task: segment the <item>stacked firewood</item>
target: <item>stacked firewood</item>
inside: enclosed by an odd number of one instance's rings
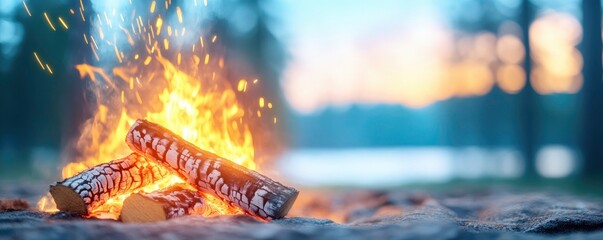
[[[50,187],[50,192],[56,202],[58,210],[87,215],[94,209],[104,204],[111,198],[125,194],[131,194],[123,203],[121,219],[127,222],[144,222],[162,220],[180,216],[198,213],[210,213],[214,210],[206,204],[203,194],[210,194],[230,205],[238,208],[247,214],[265,220],[279,219],[285,217],[298,195],[298,190],[283,185],[259,173],[241,166],[217,155],[200,149],[164,127],[145,120],[137,120],[127,134],[126,143],[133,152],[129,156],[96,166],[55,184]],[[165,178],[170,172],[186,180],[187,184],[173,186],[150,193],[140,193],[141,189]]]

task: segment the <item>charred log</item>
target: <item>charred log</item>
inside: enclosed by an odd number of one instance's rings
[[[133,151],[143,154],[146,158],[155,160],[170,168],[174,169],[177,174],[199,190],[209,193],[232,205],[239,207],[247,214],[268,220],[281,218],[285,216],[293,204],[298,194],[298,190],[283,185],[267,177],[214,154],[200,149],[172,132],[154,123],[143,120],[137,120],[129,131],[125,141]]]
[[[136,193],[129,196],[124,202],[120,217],[123,222],[152,222],[161,221],[177,217],[194,214],[209,216],[216,214],[209,205],[206,204],[205,200],[201,194],[195,190],[191,190],[185,185],[180,184],[150,193]]]
[[[82,215],[88,215],[94,209],[102,205],[109,199],[115,196],[134,192],[163,178],[169,173],[167,169],[151,161],[148,161],[138,154],[132,153],[127,157],[98,165],[90,169],[50,186],[50,192],[59,210],[76,213]]]

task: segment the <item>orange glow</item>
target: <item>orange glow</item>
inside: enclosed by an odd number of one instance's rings
[[[525,86],[526,78],[525,72],[521,66],[517,65],[505,65],[500,67],[497,71],[496,75],[497,81],[498,86],[504,91],[510,94],[514,94],[517,93]]]
[[[217,61],[209,61],[209,49],[201,51],[205,56],[205,62],[195,61],[196,56],[183,52],[169,53],[169,37],[162,39],[165,53],[158,46],[161,42],[152,35],[140,32],[132,32],[135,45],[147,50],[144,58],[135,53],[132,59],[128,55],[118,54],[117,45],[108,46],[113,48],[120,62],[118,66],[108,69],[82,64],[76,66],[81,78],[85,79],[93,85],[97,101],[95,115],[85,123],[81,135],[75,147],[80,156],[62,169],[62,178],[68,178],[96,165],[120,158],[131,152],[123,141],[131,125],[137,118],[143,118],[162,125],[204,150],[212,152],[247,168],[255,170],[254,153],[252,135],[247,124],[243,119],[245,112],[243,107],[237,100],[235,91],[246,90],[246,81],[235,88],[228,83],[223,75],[224,71]],[[129,194],[113,197],[105,204],[91,211],[91,216],[106,218],[117,218],[123,201]],[[242,211],[207,194],[208,203],[221,214],[234,214]],[[144,192],[154,191],[184,181],[174,175],[143,189]],[[42,211],[55,211],[51,197],[48,195],[39,200],[38,206]],[[144,22],[155,23],[156,33],[160,34],[163,23],[161,16]],[[183,49],[175,40],[171,49]],[[212,51],[217,57],[221,57],[218,52]],[[120,29],[119,33],[128,34]],[[98,43],[105,44],[106,40]],[[99,26],[98,33],[102,31]],[[214,41],[218,36],[213,36]]]
[[[487,94],[492,88],[494,83],[494,79],[490,70],[487,65],[479,62],[475,62],[467,61],[469,62],[464,62],[451,69],[452,70],[453,84],[449,87],[455,89],[456,96],[479,96]]]
[[[498,40],[496,48],[497,55],[500,60],[505,63],[510,64],[518,64],[522,62],[524,58],[525,54],[525,50],[523,45],[521,41],[517,36],[511,35],[504,35]]]
[[[536,20],[530,27],[530,32],[532,48],[532,54],[535,62],[532,72],[532,78],[531,83],[536,91],[541,94],[566,93],[573,93],[578,91],[582,85],[582,78],[581,73],[583,62],[582,54],[577,50],[577,45],[580,41],[582,36],[582,28],[576,17],[565,13],[549,12]]]
[[[294,60],[285,73],[283,85],[286,98],[296,110],[302,112],[311,112],[328,105],[338,106],[357,103],[364,104],[399,104],[409,107],[417,108],[424,107],[433,103],[455,97],[481,96],[487,94],[495,84],[495,75],[493,67],[498,61],[498,53],[499,39],[493,33],[483,32],[473,35],[463,35],[457,38],[454,32],[436,22],[426,22],[419,28],[408,26],[402,31],[396,31],[364,39],[363,43],[371,43],[366,45],[343,44],[334,46],[312,42],[293,47]],[[515,50],[514,62],[523,59],[522,47],[512,46]],[[322,45],[328,45],[321,50]],[[506,43],[501,44],[508,48]]]

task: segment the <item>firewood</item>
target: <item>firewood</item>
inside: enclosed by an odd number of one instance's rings
[[[82,215],[88,215],[90,212],[103,204],[109,199],[115,196],[132,193],[144,187],[161,179],[169,174],[168,170],[152,161],[148,161],[138,154],[132,153],[127,157],[98,165],[90,169],[50,186],[50,192],[59,210],[76,213]]]
[[[124,201],[120,217],[123,222],[152,222],[161,221],[177,217],[194,214],[206,216],[210,216],[217,213],[210,206],[206,204],[204,197],[198,192],[183,184],[178,184],[167,188],[149,193],[136,193],[131,195]]]
[[[298,190],[283,185],[267,177],[214,154],[200,149],[162,126],[148,121],[138,119],[131,128],[126,138],[126,142],[132,150],[143,155],[148,159],[153,159],[174,170],[182,178],[199,190],[213,195],[232,205],[240,208],[247,214],[266,220],[277,219],[284,217],[292,206],[298,194]]]

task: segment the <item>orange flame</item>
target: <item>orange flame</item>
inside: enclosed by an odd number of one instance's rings
[[[156,27],[156,36],[134,31],[132,36],[136,42],[132,44],[128,31],[128,41],[131,45],[144,45],[147,57],[139,53],[132,54],[131,58],[118,51],[116,45],[113,46],[121,64],[113,69],[110,74],[106,69],[85,64],[76,65],[81,77],[89,80],[96,100],[96,111],[94,117],[85,123],[75,147],[81,156],[66,165],[62,171],[62,178],[68,178],[92,167],[124,156],[131,152],[124,141],[131,124],[138,118],[143,118],[162,125],[199,147],[222,156],[250,169],[255,169],[252,135],[247,124],[243,119],[245,111],[237,101],[235,90],[222,76],[223,62],[211,61],[209,57],[208,44],[202,45],[196,56],[194,44],[191,53],[177,53],[177,58],[163,57],[160,47],[165,42],[167,52],[170,36],[161,35],[162,21],[159,16],[155,21],[149,21],[148,29],[152,30]],[[127,195],[113,197],[105,204],[91,211],[90,216],[116,218]],[[235,214],[241,211],[209,195],[207,195],[208,204],[221,214]],[[184,181],[173,174],[162,181],[146,187],[142,191],[150,192]],[[45,211],[56,211],[51,195],[47,195],[38,201],[38,209]],[[168,50],[179,51],[189,47],[181,45]],[[201,61],[199,56],[205,56],[205,61]],[[179,20],[183,17],[179,11]],[[214,35],[212,44],[216,41]]]

